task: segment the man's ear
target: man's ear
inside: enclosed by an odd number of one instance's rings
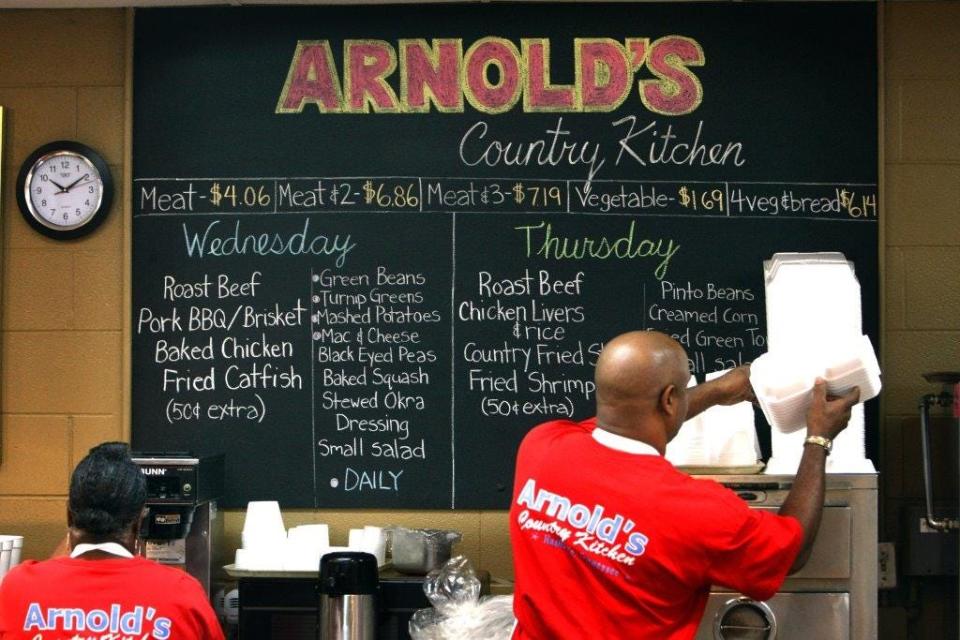
[[[672,418],[678,412],[678,403],[677,390],[675,385],[669,383],[662,391],[659,398],[659,409]]]
[[[66,516],[67,526],[70,528],[74,527],[73,526],[73,516],[71,511],[69,507],[69,505],[67,505],[66,512]]]

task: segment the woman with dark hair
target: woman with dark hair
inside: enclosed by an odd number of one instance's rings
[[[106,443],[93,448],[78,465],[71,478],[67,518],[70,555],[40,562],[25,561],[9,573],[0,584],[0,639],[95,638],[177,640],[223,640],[223,633],[201,585],[189,574],[140,557],[135,552],[146,495],[145,479],[131,459],[125,443]]]

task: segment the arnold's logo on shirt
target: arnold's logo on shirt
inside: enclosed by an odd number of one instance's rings
[[[539,531],[556,536],[573,548],[627,565],[633,565],[637,557],[644,554],[649,538],[641,532],[635,531],[636,523],[620,514],[605,516],[605,506],[599,505],[589,506],[572,502],[569,498],[537,487],[534,478],[529,478],[517,498],[517,505],[527,508],[518,515],[518,524],[522,530]],[[536,512],[552,520],[538,519],[532,516],[531,510]],[[622,533],[626,535],[625,544],[617,541]],[[567,526],[577,530],[572,532]]]
[[[124,612],[120,604],[111,604],[108,610],[103,609],[61,608],[51,607],[46,609],[38,603],[34,602],[29,605],[23,627],[24,632],[37,631],[69,632],[76,634],[70,638],[95,638],[117,640],[129,639],[144,640],[166,640],[172,637],[172,622],[169,617],[157,616],[156,608],[151,607],[135,606],[132,610]],[[49,636],[38,634],[36,638],[44,638]]]

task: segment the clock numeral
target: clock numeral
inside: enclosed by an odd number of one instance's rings
[[[63,214],[63,219],[64,221],[68,221],[68,214],[66,213]]]
[[[79,215],[81,214],[81,210],[78,208],[76,208],[75,211],[76,215],[80,216]]]
[[[88,192],[92,194],[93,193],[95,193],[95,190],[93,186],[89,186],[91,187],[88,187]]]
[[[38,195],[42,193],[42,188],[38,187],[36,189],[36,194],[38,194]]]
[[[48,177],[46,174],[41,174],[41,176],[40,177],[42,182],[47,182],[49,178]]]
[[[70,165],[69,161],[64,160],[66,161],[61,161],[61,169],[66,170],[68,170]]]
[[[47,204],[46,198],[41,201],[41,206],[45,207]]]

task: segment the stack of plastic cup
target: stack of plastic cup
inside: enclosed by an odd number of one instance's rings
[[[327,524],[309,524],[305,525],[301,525],[291,528],[288,533],[288,540],[301,541],[320,548],[329,547],[329,528]]]
[[[318,571],[321,556],[329,550],[329,530],[327,524],[309,524],[291,528],[288,533],[284,555],[283,568],[289,571]]]
[[[348,542],[347,547],[352,550],[361,551],[365,551],[366,543],[366,537],[364,529],[353,528],[348,531]]]
[[[242,541],[242,548],[237,550],[234,563],[238,569],[251,570],[281,570],[284,564],[287,536],[278,501],[256,501],[248,503],[241,537]]]
[[[8,571],[19,564],[22,550],[23,540],[23,536],[15,535],[0,535],[0,580],[1,582]]]
[[[382,527],[368,525],[364,527],[364,541],[366,546],[365,550],[375,556],[379,565],[384,565],[386,560],[386,533]]]
[[[379,565],[385,564],[386,546],[386,533],[382,527],[368,525],[361,529],[350,529],[347,548],[352,551],[360,551],[369,553],[375,556]]]

